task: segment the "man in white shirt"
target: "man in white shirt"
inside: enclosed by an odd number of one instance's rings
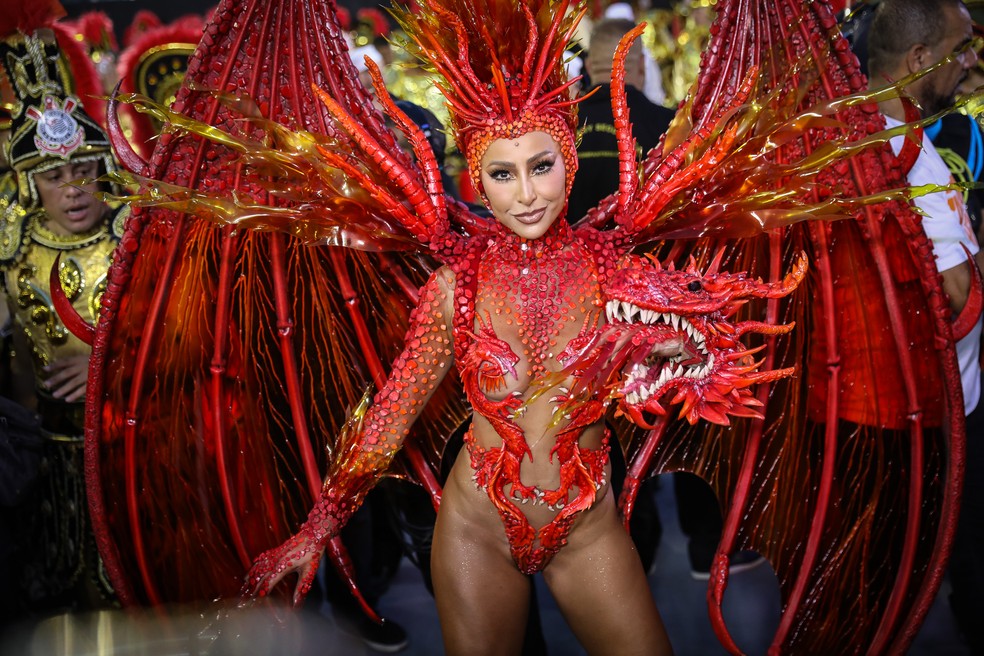
[[[868,64],[870,85],[873,89],[934,65],[954,54],[953,59],[908,86],[907,91],[918,103],[924,117],[937,112],[953,103],[957,88],[977,61],[975,50],[966,47],[973,38],[972,23],[967,7],[959,0],[882,0],[873,18],[868,37]],[[952,605],[959,624],[975,653],[984,653],[984,632],[981,625],[984,612],[980,591],[984,581],[984,404],[981,400],[980,350],[982,323],[980,316],[972,332],[955,344],[963,383],[964,410],[967,417],[967,455],[963,504],[951,560]],[[914,201],[924,215],[922,226],[933,244],[937,267],[955,316],[967,302],[974,266],[984,266],[984,254],[980,251],[961,193],[945,191],[924,196]],[[950,172],[928,138],[924,138],[920,155],[907,176],[910,185],[946,184],[952,181]],[[879,107],[890,127],[906,120],[902,101],[893,99],[882,102]],[[897,137],[891,145],[898,154],[904,137]],[[969,262],[963,247],[976,256],[974,262]]]

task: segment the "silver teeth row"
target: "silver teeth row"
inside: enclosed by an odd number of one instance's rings
[[[630,404],[637,404],[646,400],[655,393],[670,380],[678,378],[689,378],[697,380],[705,378],[714,367],[714,355],[710,354],[707,361],[703,365],[687,367],[679,364],[675,367],[669,366],[663,368],[658,379],[654,382],[626,395],[626,401]],[[645,378],[649,370],[644,364],[634,366],[627,376],[626,387],[630,386],[637,379]]]
[[[698,330],[693,327],[689,321],[679,315],[668,312],[664,313],[641,308],[626,301],[610,300],[606,306],[606,316],[610,323],[618,321],[630,323],[639,322],[647,325],[651,325],[661,322],[671,326],[675,329],[686,333],[695,346],[699,348],[702,353],[707,353],[704,336]]]

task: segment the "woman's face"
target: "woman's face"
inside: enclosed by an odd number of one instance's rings
[[[566,167],[559,145],[547,132],[534,131],[515,138],[494,140],[487,149],[481,161],[481,179],[492,213],[501,224],[522,238],[536,239],[544,235],[558,218],[566,203]]]

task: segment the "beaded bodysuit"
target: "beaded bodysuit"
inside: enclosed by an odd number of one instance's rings
[[[604,485],[608,451],[606,434],[593,449],[578,444],[586,429],[600,422],[607,405],[599,398],[586,399],[554,426],[550,418],[524,421],[525,414],[548,402],[557,409],[564,400],[563,390],[548,400],[541,398],[527,407],[527,395],[539,379],[563,368],[563,352],[573,340],[584,340],[605,325],[600,285],[617,250],[595,230],[574,231],[559,217],[543,238],[527,241],[505,230],[457,245],[458,256],[428,281],[414,314],[405,349],[395,363],[385,387],[375,395],[374,403],[351,435],[342,437],[343,447],[331,470],[320,500],[300,533],[319,540],[328,526],[344,523],[382,471],[386,470],[407,436],[412,423],[435,390],[454,355],[468,397],[477,416],[465,439],[476,483],[485,490],[502,518],[515,563],[526,573],[540,572],[563,545],[577,515],[592,506],[598,489]],[[523,482],[522,464],[534,462],[532,446],[549,439],[549,461],[557,464],[558,483],[549,490]],[[526,504],[544,505],[558,514],[544,526],[535,529],[520,507]],[[476,424],[490,426],[502,441],[500,445],[483,443],[489,430],[475,430]]]
[[[465,296],[456,318],[455,342],[467,344],[459,365],[466,392],[475,412],[491,425],[502,440],[502,446],[481,446],[471,429],[465,438],[476,483],[485,490],[503,520],[514,560],[525,573],[540,571],[564,544],[576,515],[593,504],[596,492],[603,484],[607,453],[607,435],[599,448],[584,448],[577,444],[586,428],[600,421],[605,406],[595,400],[554,428],[524,422],[524,395],[546,371],[562,369],[559,354],[582,329],[592,330],[604,323],[598,272],[588,252],[561,218],[543,238],[531,242],[501,230],[496,241],[479,259],[475,297],[467,294],[468,283],[458,286],[458,296]],[[524,459],[534,462],[531,442],[551,439],[550,460],[559,464],[559,485],[548,490],[524,483],[521,470]],[[546,506],[558,513],[547,525],[535,530],[520,506],[529,503]],[[470,339],[465,327],[471,322],[475,327],[474,337]],[[460,312],[474,298],[469,311]]]

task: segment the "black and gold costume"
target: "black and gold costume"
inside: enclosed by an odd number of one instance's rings
[[[44,385],[44,367],[57,359],[88,352],[89,347],[68,331],[54,309],[49,284],[50,270],[60,255],[58,277],[67,298],[86,321],[93,323],[97,320],[100,300],[113,250],[118,242],[128,207],[108,214],[106,220],[89,233],[60,237],[45,226],[45,212],[40,209],[28,212],[11,203],[4,216],[0,241],[0,268],[5,296],[14,316],[15,329],[24,335],[34,367],[39,412],[42,422],[43,454],[32,492],[17,509],[20,584],[28,607],[47,610],[64,606],[101,607],[112,602],[112,590],[101,567],[87,520],[82,449],[84,403],[68,403],[50,396]]]
[[[107,138],[75,92],[71,69],[43,25],[25,27],[27,19],[42,20],[32,14],[11,20],[21,31],[0,36],[0,64],[5,82],[16,99],[10,106],[9,139],[4,146],[4,159],[12,169],[3,175],[0,208],[0,281],[13,322],[14,358],[31,363],[34,394],[17,394],[40,415],[40,461],[32,485],[20,494],[13,508],[4,509],[5,523],[13,528],[13,566],[15,592],[23,609],[44,613],[102,608],[114,604],[114,594],[102,569],[89,522],[83,463],[84,402],[70,403],[52,396],[45,383],[50,365],[74,356],[88,356],[90,346],[71,334],[55,311],[49,279],[57,259],[57,278],[66,296],[86,323],[96,323],[107,272],[129,210],[106,207],[102,221],[80,233],[63,228],[47,214],[38,187],[39,174],[84,162],[97,162],[99,174],[116,170]]]

